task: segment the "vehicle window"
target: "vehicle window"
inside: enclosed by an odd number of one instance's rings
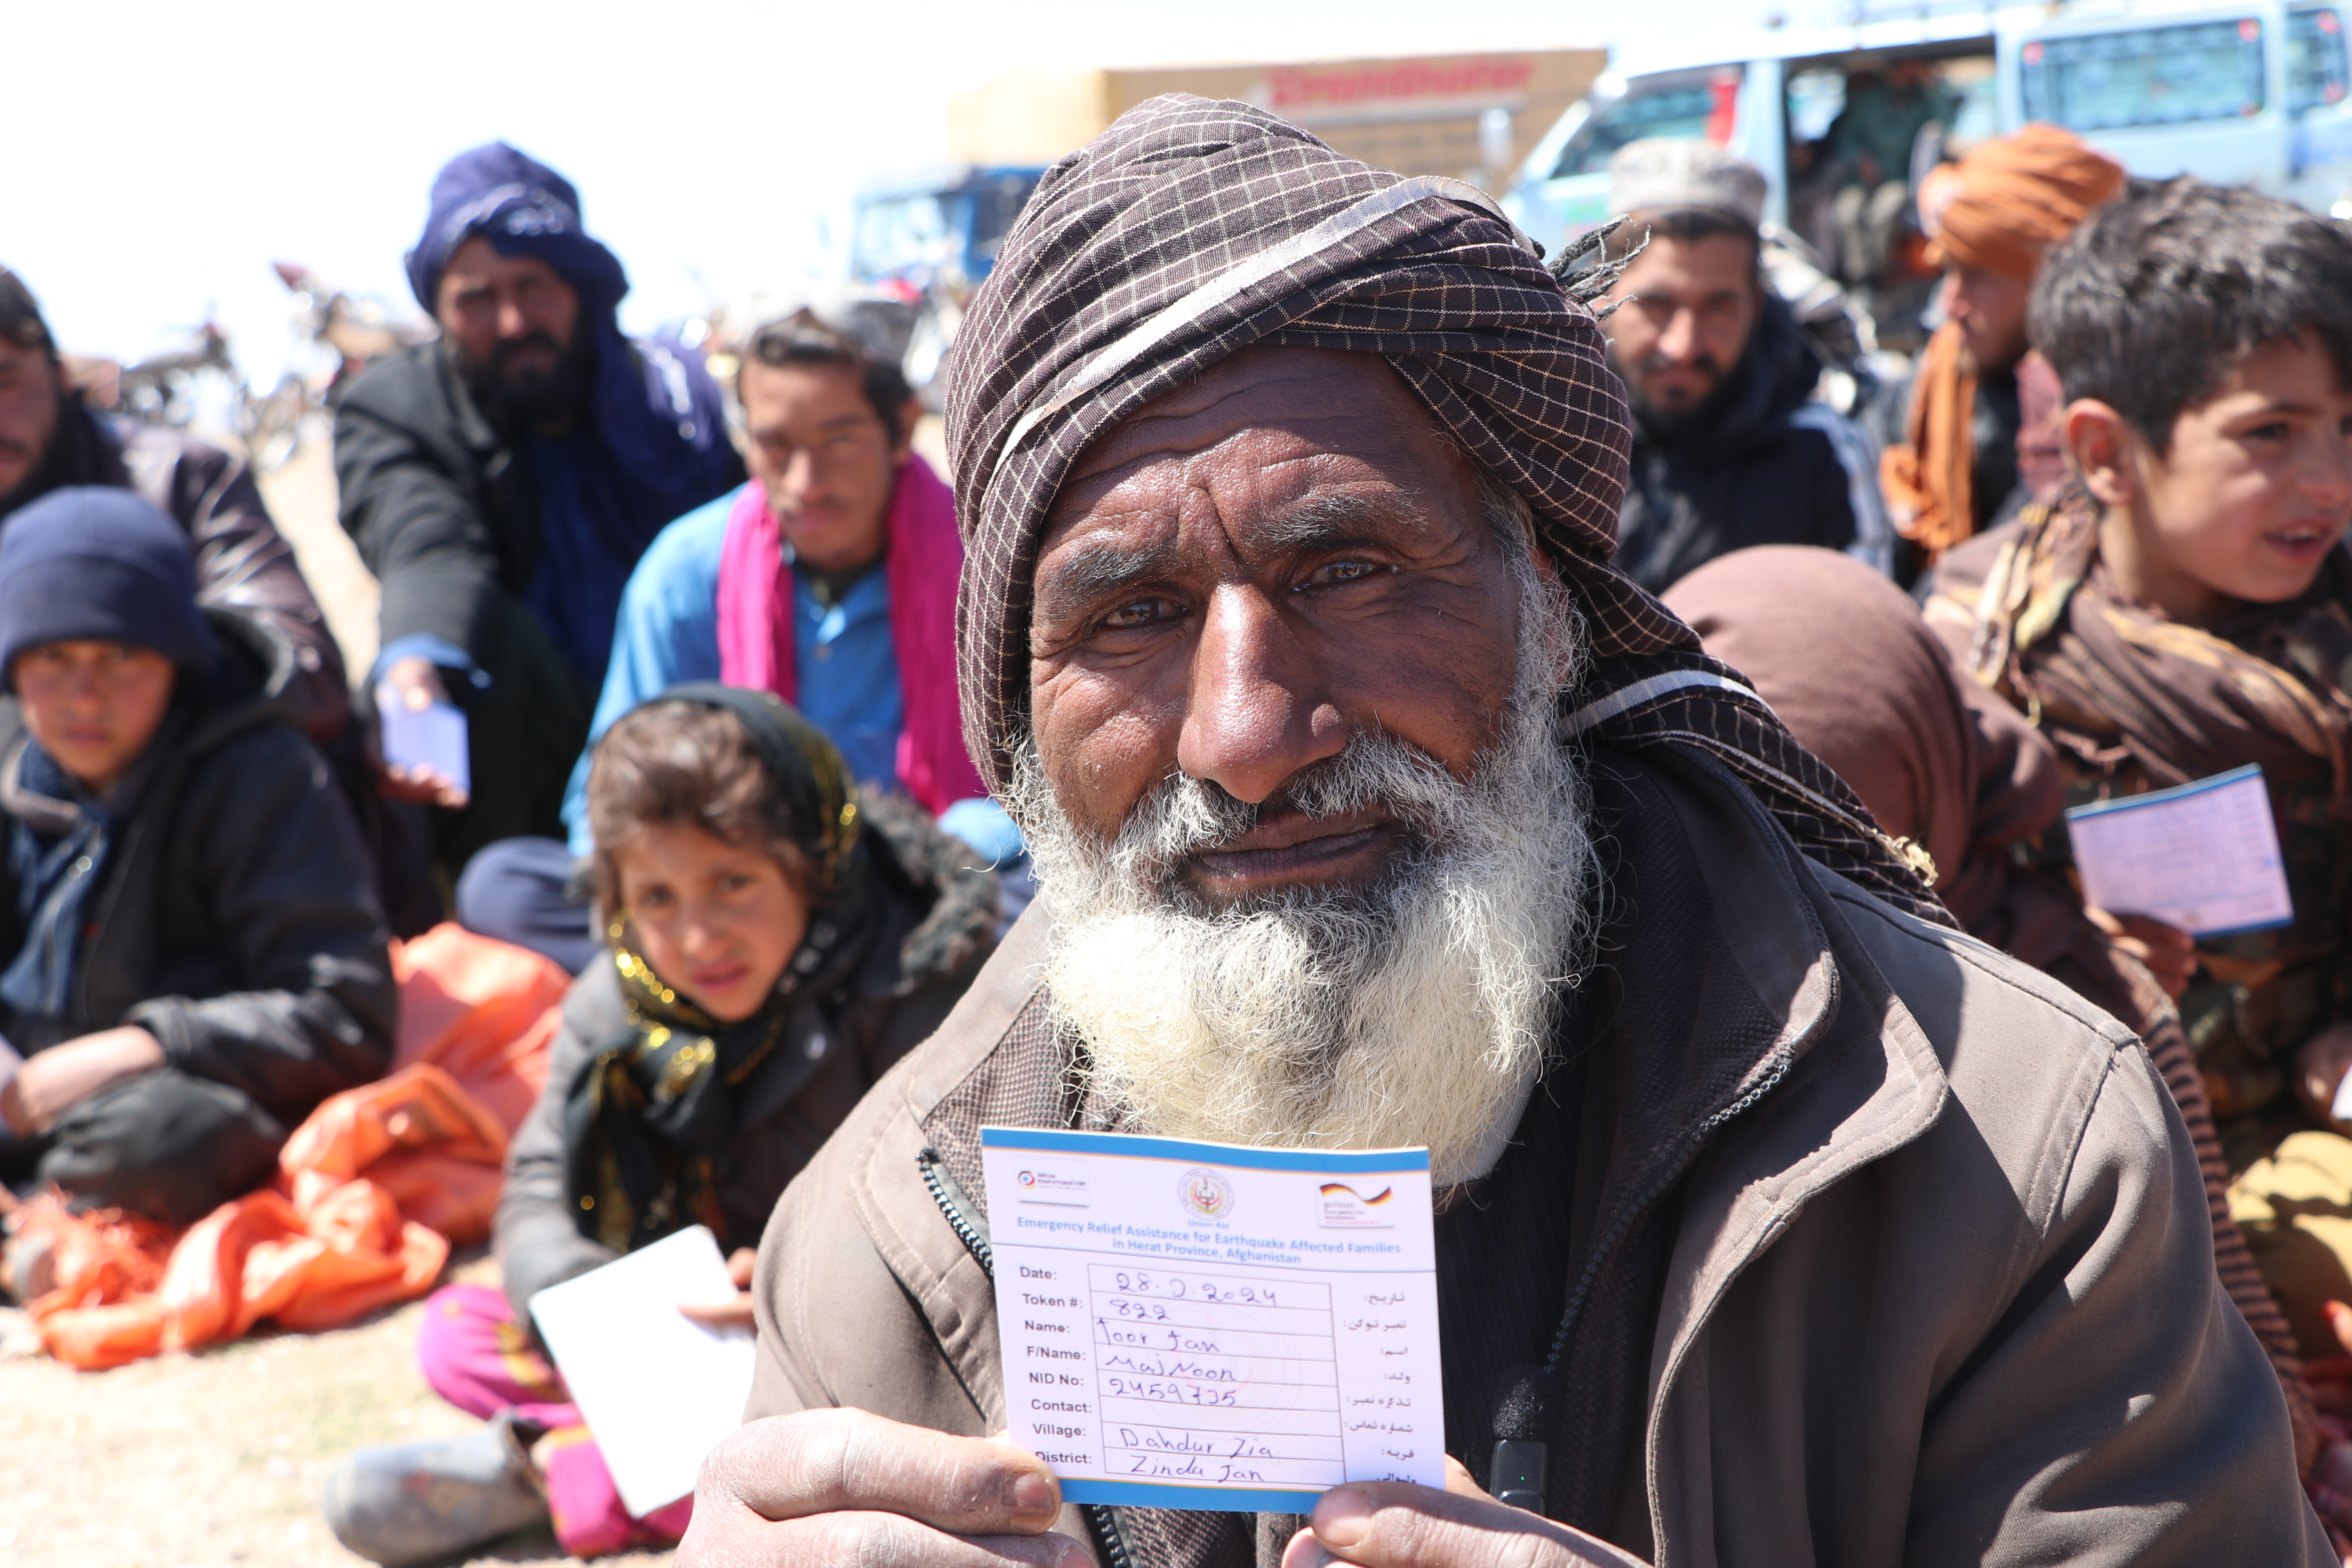
[[[939,197],[927,194],[908,197],[875,201],[862,205],[856,215],[851,265],[852,277],[858,281],[872,282],[929,271],[943,263],[953,250],[949,218]]]
[[[1810,68],[1792,73],[1787,86],[1787,122],[1790,140],[1801,143],[1822,141],[1845,106],[1846,73],[1841,69]]]
[[[2347,51],[2339,15],[2333,7],[2290,11],[2286,19],[2286,82],[2288,112],[2298,114],[2312,109],[2337,104],[2345,100],[2352,71],[2347,69]]]
[[[1946,84],[1959,95],[1958,107],[1955,110],[1946,133],[1946,145],[1969,148],[1999,133],[1995,73],[1990,59],[1979,58],[1956,61],[1942,71]]]
[[[1649,91],[1635,91],[1598,111],[1571,137],[1551,175],[1551,179],[1605,171],[1611,155],[1629,142],[1651,137],[1696,138],[1705,137],[1715,100],[1709,87],[1703,81],[1692,85]]]
[[[2261,22],[2246,18],[2028,41],[2021,52],[2021,83],[2026,119],[2047,121],[2081,132],[2245,117],[2260,112],[2265,100]]]
[[[974,187],[975,210],[971,246],[973,282],[990,270],[1003,240],[1038,182],[1038,175],[1024,174],[993,175]]]

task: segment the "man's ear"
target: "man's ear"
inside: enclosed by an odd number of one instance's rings
[[[1553,664],[1552,679],[1556,689],[1569,686],[1579,673],[1583,649],[1564,626],[1557,628],[1561,636],[1548,650]],[[1573,595],[1559,565],[1537,532],[1528,539],[1531,568],[1548,589],[1563,595]],[[1531,605],[1520,605],[1520,615],[1530,614]]]
[[[893,449],[894,465],[904,462],[912,449],[916,427],[925,410],[919,397],[910,395],[900,405],[897,418],[898,436]]]
[[[2126,419],[2108,404],[2085,397],[2070,403],[2062,413],[2063,443],[2071,467],[2096,500],[2105,506],[2126,506],[2138,497],[2138,469],[2133,459],[2137,437]]]

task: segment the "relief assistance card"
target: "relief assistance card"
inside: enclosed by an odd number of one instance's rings
[[[1444,1486],[1444,1433],[1429,1168],[1425,1149],[1361,1152],[1274,1150],[1107,1133],[983,1128],[982,1145],[1011,1439],[1047,1461],[1069,1501],[1202,1510],[1307,1512],[1324,1490],[1347,1481],[1394,1479]]]
[[[2086,903],[2114,913],[2147,915],[2200,937],[2274,928],[2293,921],[2294,912],[2267,792],[2259,765],[2250,764],[2187,784],[2074,808],[2066,813],[2068,830]]]

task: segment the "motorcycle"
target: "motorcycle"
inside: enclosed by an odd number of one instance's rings
[[[326,285],[310,268],[299,263],[274,261],[271,268],[292,296],[292,321],[299,345],[294,363],[267,395],[247,397],[246,436],[249,459],[263,472],[280,467],[298,451],[307,418],[329,411],[344,388],[374,361],[438,335],[432,322],[398,313],[374,295],[354,295]]]

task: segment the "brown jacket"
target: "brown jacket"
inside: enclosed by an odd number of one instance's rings
[[[1699,1032],[1737,1016],[1769,1020],[1780,1071],[1727,1122],[1685,1180],[1648,1359],[1645,1441],[1609,1535],[1666,1568],[1738,1564],[2322,1564],[2335,1561],[2299,1488],[2279,1384],[2216,1279],[2200,1174],[2172,1100],[2131,1035],[2051,980],[1968,938],[1903,915],[1807,861],[1729,777],[1664,747],[1638,763],[1601,752],[1643,815],[1614,884],[1632,890],[1632,935],[1676,943],[1696,994],[1723,999]],[[1035,973],[1049,917],[1033,907],[938,1034],[882,1080],[779,1204],[760,1251],[759,1365],[748,1416],[842,1405],[954,1433],[982,1436],[1006,1426],[991,1282],[946,1212],[972,1206],[947,1177],[979,1124],[1073,1113]],[[1705,884],[1706,899],[1643,929],[1640,891],[1667,883],[1660,846]],[[1640,1051],[1645,1018],[1624,1020],[1626,1045]],[[1612,940],[1602,949],[1631,964],[1640,950]]]

